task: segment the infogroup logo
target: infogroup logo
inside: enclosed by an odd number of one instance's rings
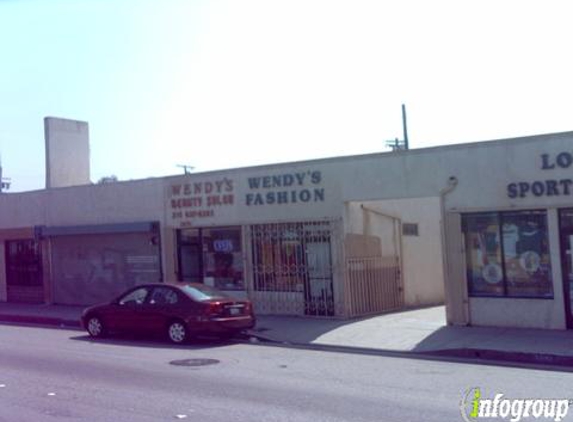
[[[519,399],[505,398],[504,393],[495,393],[492,398],[483,398],[482,391],[478,386],[467,390],[463,395],[460,405],[460,409],[463,420],[467,422],[474,422],[480,419],[495,420],[495,419],[506,420],[513,422],[519,422],[523,420],[552,420],[556,422],[562,421],[567,414],[571,403],[570,399]]]

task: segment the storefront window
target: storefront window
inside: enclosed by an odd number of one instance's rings
[[[552,298],[553,294],[547,231],[546,213],[541,211],[490,213],[465,215],[463,219],[466,242],[467,277],[470,296],[487,296]]]
[[[501,247],[499,232],[499,223],[497,214],[480,214],[482,215],[465,216],[466,238],[467,270],[469,283],[469,291],[470,295],[477,296],[481,295],[490,296],[504,296],[504,290]]]
[[[179,232],[180,277],[182,281],[200,282],[222,290],[244,290],[242,239],[240,227],[225,227],[221,228],[186,229]]]
[[[303,224],[292,224],[280,225],[258,225],[253,227],[254,275],[256,291],[303,292],[306,274],[306,265],[302,241],[303,235]]]
[[[244,290],[243,271],[243,265],[241,241],[241,232],[240,228],[223,228],[221,229],[204,229],[202,236],[204,248],[204,255],[205,259],[204,263],[206,280],[212,279],[214,287],[223,290]]]
[[[552,297],[552,287],[551,268],[548,241],[546,217],[545,213],[507,213],[502,215],[503,221],[503,235],[508,296],[534,297]]]

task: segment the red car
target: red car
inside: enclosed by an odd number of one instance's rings
[[[90,307],[84,310],[81,319],[82,324],[91,337],[101,337],[112,332],[126,332],[148,334],[165,334],[172,343],[181,343],[198,334],[207,334],[230,335],[255,326],[256,321],[251,303],[247,300],[233,298],[220,291],[200,283],[180,283],[176,284],[158,283],[135,286],[109,303]]]

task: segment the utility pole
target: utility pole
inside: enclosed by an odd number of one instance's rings
[[[402,104],[402,112],[403,130],[403,134],[404,140],[405,150],[409,150],[409,143],[408,139],[407,126],[406,111],[405,104]]]
[[[183,165],[177,165],[177,167],[179,167],[183,168],[184,172],[184,174],[190,174],[191,170],[195,169],[194,168],[194,166],[182,164]]]
[[[402,114],[403,136],[403,140],[399,140],[398,138],[391,140],[386,141],[386,145],[394,151],[409,150],[409,142],[407,129],[406,108],[404,103],[401,107],[402,109]]]

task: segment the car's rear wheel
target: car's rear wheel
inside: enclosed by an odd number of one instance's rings
[[[93,315],[88,318],[86,326],[88,333],[91,337],[97,338],[104,337],[106,333],[106,329],[102,319],[98,316]]]
[[[189,336],[188,328],[184,322],[179,320],[174,320],[169,323],[167,327],[167,337],[172,343],[179,344],[183,343],[188,340]]]

